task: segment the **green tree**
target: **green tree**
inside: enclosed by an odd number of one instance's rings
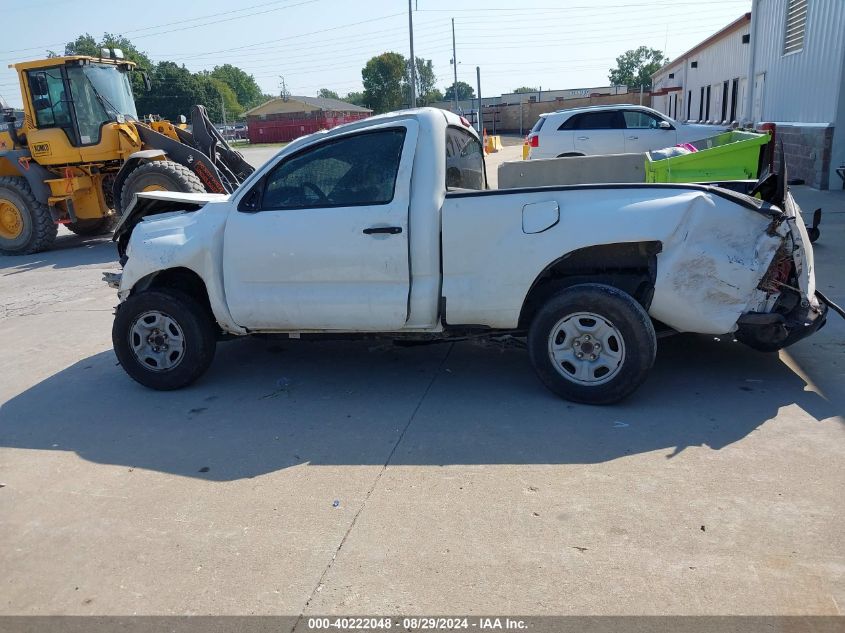
[[[253,76],[239,68],[230,64],[225,64],[221,66],[215,66],[211,73],[211,76],[222,81],[228,85],[236,95],[238,103],[244,108],[250,108],[263,103],[262,93],[258,85]]]
[[[464,100],[471,99],[475,97],[474,89],[467,82],[459,81],[456,83],[458,100]],[[455,89],[455,85],[449,85],[446,90],[444,97],[446,101],[454,100]]]
[[[365,97],[363,92],[350,92],[342,99],[349,103],[363,107],[368,107],[366,102]]]
[[[139,70],[150,71],[153,65],[149,57],[143,52],[139,50],[126,37],[116,34],[104,33],[99,41],[91,35],[86,33],[67,43],[64,49],[64,55],[85,55],[95,57],[100,57],[103,48],[116,48],[122,51],[125,59],[136,63]],[[139,73],[133,73],[130,77],[134,94],[136,98],[144,92],[143,81]],[[52,51],[48,51],[48,57],[58,56]]]
[[[651,77],[664,63],[668,62],[662,51],[644,46],[629,50],[616,58],[617,67],[609,70],[609,79],[612,85],[628,86],[630,88],[637,88],[641,86],[646,89],[650,89],[652,81]]]
[[[433,70],[433,65],[432,61],[417,57],[416,60],[416,73],[415,78],[417,102],[416,106],[424,106],[438,100],[442,100],[442,93],[435,89],[436,76]],[[410,72],[410,61],[406,59],[405,62],[407,68],[405,77],[403,81],[403,90],[407,95],[411,94],[409,86],[410,82],[409,76]]]
[[[438,88],[434,88],[424,95],[425,100],[425,104],[429,104],[444,101],[444,95]]]
[[[199,73],[203,90],[206,101],[202,102],[206,107],[209,112],[209,116],[211,116],[212,106],[217,117],[211,120],[223,122],[223,110],[221,106],[221,101],[225,109],[225,118],[227,122],[231,122],[241,118],[244,110],[244,108],[239,102],[236,94],[228,84],[205,71]],[[209,83],[204,83],[206,77]]]
[[[406,66],[405,58],[401,54],[393,52],[387,52],[370,59],[362,70],[362,80],[364,88],[364,99],[376,113],[385,112],[399,108],[403,102],[403,80],[405,76]]]
[[[321,98],[336,99],[340,99],[339,95],[335,91],[325,88],[319,89],[319,91],[317,96]]]
[[[520,87],[518,88],[513,90],[512,92],[516,94],[521,94],[532,93],[537,92],[537,88],[531,87]]]
[[[194,75],[186,68],[171,61],[164,61],[157,64],[154,68],[151,77],[152,87],[148,94],[136,95],[136,105],[140,115],[157,114],[170,120],[177,120],[179,115],[189,116],[191,107],[197,104],[210,105],[203,103],[203,99],[207,96]]]

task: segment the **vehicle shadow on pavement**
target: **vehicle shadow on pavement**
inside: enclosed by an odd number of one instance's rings
[[[50,250],[30,255],[8,256],[0,255],[0,270],[6,275],[19,273],[40,268],[53,268],[57,269],[72,268],[80,266],[102,264],[117,262],[118,258],[117,250],[109,235],[104,235],[92,237],[83,237],[69,234],[59,236]]]
[[[742,439],[787,406],[795,405],[805,412],[808,424],[843,414],[842,388],[832,395],[805,391],[805,382],[775,355],[758,354],[736,343],[695,336],[679,336],[661,341],[657,364],[646,384],[623,404],[609,407],[580,406],[553,397],[535,378],[525,351],[464,343],[400,348],[373,342],[318,342],[258,339],[221,344],[212,370],[193,387],[173,392],[153,392],[132,382],[120,369],[111,350],[89,357],[17,395],[0,408],[0,447],[73,451],[86,460],[219,481],[252,477],[298,465],[394,465],[598,463],[642,452],[665,450],[667,460],[687,447],[704,446],[716,451]]]

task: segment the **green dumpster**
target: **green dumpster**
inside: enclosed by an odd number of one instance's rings
[[[646,183],[681,183],[757,179],[758,175],[758,168],[762,148],[770,141],[770,135],[741,131],[729,131],[691,143],[699,151],[657,160],[653,160],[650,153],[646,153],[645,174]]]

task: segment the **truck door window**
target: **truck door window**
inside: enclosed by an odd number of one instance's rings
[[[80,136],[81,145],[93,144],[99,141],[101,125],[110,120],[103,106],[98,99],[83,71],[82,67],[69,67],[67,70],[68,78],[74,102]]]
[[[459,189],[485,190],[485,176],[483,154],[481,144],[477,138],[466,130],[455,127],[448,127],[446,133],[446,190]]]
[[[60,67],[35,71],[28,72],[30,89],[37,128],[47,128],[58,127],[72,130],[72,124],[69,106],[69,97],[66,93]]]
[[[332,140],[294,156],[275,167],[267,177],[261,208],[271,210],[377,205],[392,202],[405,134],[404,127],[364,133]]]

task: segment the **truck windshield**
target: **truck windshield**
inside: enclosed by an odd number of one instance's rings
[[[458,189],[466,189],[481,190],[485,189],[485,175],[483,153],[480,141],[466,130],[456,127],[448,127],[446,133],[446,184],[447,190]]]
[[[98,142],[100,135],[100,128],[103,123],[116,120],[119,115],[131,119],[138,119],[127,72],[113,65],[103,64],[89,64],[84,66],[69,66],[67,71],[79,128],[80,140],[83,145]]]

